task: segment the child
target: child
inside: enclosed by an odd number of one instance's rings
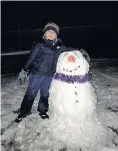
[[[18,116],[15,121],[16,122],[18,123],[25,117],[30,113],[34,100],[40,88],[40,100],[38,104],[38,108],[37,111],[39,111],[39,115],[43,118],[41,119],[49,118],[48,114],[46,113],[48,110],[48,98],[49,94],[48,92],[53,75],[55,73],[56,69],[56,65],[58,58],[61,53],[65,51],[74,50],[74,49],[69,47],[69,48],[64,46],[61,41],[58,37],[59,31],[59,26],[52,22],[47,24],[46,25],[44,28],[44,37],[43,35],[44,42],[42,43],[37,43],[31,51],[31,53],[27,62],[22,70],[19,75],[19,81],[20,79],[21,83],[24,83],[27,76],[27,72],[29,75],[29,84],[26,92],[23,99],[22,104],[21,102],[20,112]],[[88,61],[90,61],[90,59],[88,55],[85,51],[82,50],[82,51],[86,56]]]

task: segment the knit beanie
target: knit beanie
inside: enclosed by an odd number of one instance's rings
[[[53,30],[58,36],[59,32],[59,28],[58,25],[54,24],[56,23],[49,22],[51,23],[47,23],[45,26],[43,31],[44,33],[49,30]]]

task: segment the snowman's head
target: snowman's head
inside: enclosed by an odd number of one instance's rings
[[[56,70],[56,73],[60,73],[71,76],[75,75],[80,76],[82,76],[86,74],[87,72],[88,74],[89,68],[89,64],[86,59],[85,59],[80,51],[76,50],[72,51],[69,51],[61,53],[58,59]]]

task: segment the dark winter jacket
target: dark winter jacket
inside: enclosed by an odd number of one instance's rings
[[[68,51],[74,50],[73,48],[64,46],[59,38],[56,43],[53,45],[52,43],[45,41],[47,42],[41,43],[37,43],[31,51],[29,58],[27,62],[24,67],[24,68],[25,71],[30,70],[28,71],[34,74],[46,75],[51,76],[55,73],[56,69],[56,66],[59,55],[63,52]]]

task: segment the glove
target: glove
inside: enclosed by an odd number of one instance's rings
[[[56,39],[54,43],[54,47],[57,49],[60,49],[61,45],[63,44],[60,38],[59,38],[57,39]]]
[[[84,58],[88,61],[89,65],[91,60],[89,54],[83,49],[78,50],[83,54]]]
[[[28,78],[28,71],[25,71],[23,68],[20,73],[19,72],[18,81],[20,85],[25,83],[26,81],[27,76]]]

